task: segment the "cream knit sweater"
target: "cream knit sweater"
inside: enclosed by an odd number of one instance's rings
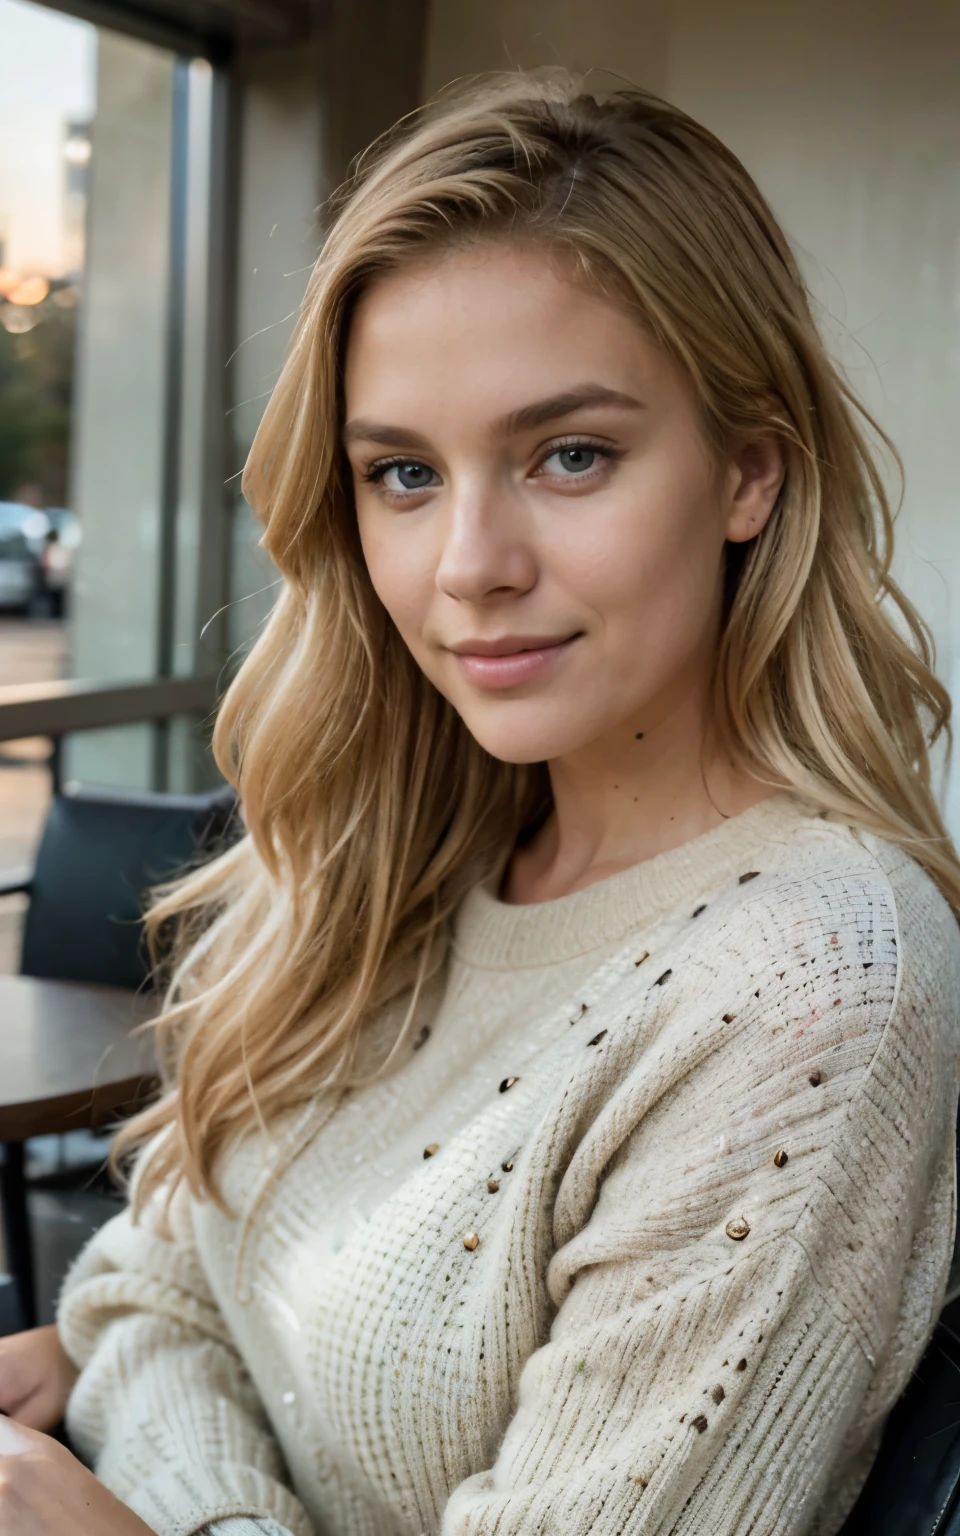
[[[162,1536],[183,1536],[242,1515],[273,1519],[296,1536],[654,1536],[834,1536],[868,1472],[884,1419],[924,1348],[940,1306],[952,1247],[960,994],[960,934],[947,906],[918,866],[890,844],[819,818],[781,794],[682,847],[557,901],[518,907],[497,901],[492,881],[462,903],[448,965],[427,1000],[421,1037],[392,1077],[292,1117],[270,1148],[252,1133],[226,1160],[224,1184],[235,1218],[178,1194],[171,1237],[157,1231],[155,1204],[135,1227],[123,1212],[90,1241],[65,1283],[58,1316],[64,1344],[82,1370],[68,1410],[69,1431],[105,1481]]]

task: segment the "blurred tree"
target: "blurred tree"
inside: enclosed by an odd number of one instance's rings
[[[19,486],[31,481],[39,486],[44,505],[67,506],[70,424],[77,309],[65,307],[53,295],[29,313],[33,328],[21,333],[7,331],[3,323],[5,307],[0,312],[0,499],[14,499]]]

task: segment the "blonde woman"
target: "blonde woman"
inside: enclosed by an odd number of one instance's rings
[[[158,902],[153,929],[180,919],[182,944],[159,1034],[169,1074],[165,1096],[122,1133],[120,1155],[137,1152],[129,1206],[92,1239],[65,1281],[55,1334],[17,1342],[21,1401],[80,1370],[67,1407],[70,1435],[101,1481],[34,1428],[9,1426],[0,1458],[0,1531],[29,1535],[533,1536],[538,1533],[832,1536],[845,1520],[940,1307],[952,1247],[960,981],[960,869],[932,798],[927,748],[949,719],[921,623],[889,578],[891,520],[865,417],[824,355],[792,253],[749,175],[719,142],[673,107],[629,91],[599,102],[562,78],[516,76],[431,108],[364,159],[337,207],[286,365],[252,450],[244,481],[285,584],[276,609],[223,703],[215,750],[243,803],[246,837]]]

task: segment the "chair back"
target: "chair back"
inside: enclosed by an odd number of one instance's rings
[[[55,796],[47,818],[37,856],[23,934],[20,972],[37,977],[138,988],[149,978],[149,962],[143,938],[142,914],[145,894],[151,886],[170,878],[212,853],[238,823],[234,792],[228,786],[206,794],[188,795],[85,791]]]
[[[890,1414],[873,1468],[850,1516],[838,1536],[960,1536],[960,1357],[960,1305],[956,1302],[944,1309],[928,1347],[905,1392]]]
[[[878,1454],[863,1489],[839,1536],[948,1536],[960,1536],[960,1300],[960,1234],[958,1230],[941,1314],[925,1353],[886,1422]],[[956,1150],[957,1182],[960,1187],[960,1113],[958,1109]]]

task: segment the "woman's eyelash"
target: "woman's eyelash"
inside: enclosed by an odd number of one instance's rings
[[[538,458],[538,467],[542,465],[554,455],[565,450],[580,449],[586,450],[602,458],[613,461],[621,459],[626,451],[609,443],[580,436],[555,441],[542,448]]]
[[[378,482],[390,468],[407,464],[418,464],[422,461],[414,460],[408,456],[400,456],[395,458],[379,460],[375,462],[362,471],[362,477],[365,482]]]
[[[548,457],[550,453],[566,448],[582,447],[591,449],[601,453],[606,452],[612,453],[616,451],[611,444],[603,440],[599,440],[584,436],[571,436],[555,440],[545,445],[540,454]]]

